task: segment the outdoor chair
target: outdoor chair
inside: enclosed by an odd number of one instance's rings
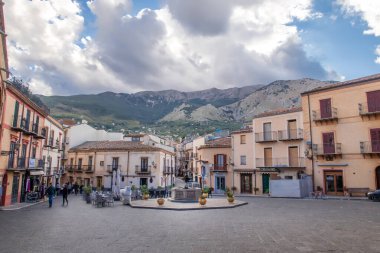
[[[105,199],[105,203],[109,206],[111,206],[111,203],[114,207],[114,199],[112,195],[107,195]]]
[[[102,195],[98,194],[96,196],[96,207],[103,207],[105,204],[105,200]]]

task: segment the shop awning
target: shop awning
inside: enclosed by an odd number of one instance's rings
[[[40,171],[30,171],[30,175],[34,176],[43,175],[44,175],[44,171],[38,170]]]

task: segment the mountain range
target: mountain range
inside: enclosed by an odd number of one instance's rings
[[[44,103],[50,107],[51,114],[57,118],[72,118],[77,120],[84,119],[97,126],[106,126],[106,128],[132,128],[141,125],[163,124],[167,122],[238,122],[243,122],[251,119],[256,115],[265,111],[296,106],[300,106],[300,93],[332,83],[331,81],[321,81],[313,79],[306,78],[295,80],[279,80],[266,85],[255,85],[225,89],[214,88],[200,91],[184,92],[175,90],[153,91],[143,91],[132,94],[107,92],[91,95],[53,96],[39,96]]]

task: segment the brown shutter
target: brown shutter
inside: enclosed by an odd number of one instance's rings
[[[368,112],[373,112],[380,111],[380,90],[377,91],[367,92],[367,98],[368,108]]]
[[[217,161],[218,163],[217,159],[217,155],[214,155],[214,169],[217,169],[217,164],[218,166]]]
[[[380,128],[376,128],[378,129],[370,129],[371,144],[372,148],[372,152],[380,152]]]
[[[223,155],[223,157],[224,165],[223,163],[224,168],[223,169],[227,170],[227,155]]]
[[[331,103],[331,99],[322,99],[324,100],[320,100],[320,106],[321,118],[331,118],[332,116]]]
[[[333,132],[328,132],[330,133],[323,133],[323,150],[325,154],[333,154],[335,153],[335,149],[334,134]]]

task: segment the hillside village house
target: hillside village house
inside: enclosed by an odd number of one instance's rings
[[[256,116],[253,120],[254,142],[254,156],[255,168],[257,169],[256,176],[256,187],[259,188],[259,193],[265,194],[270,193],[269,185],[270,180],[283,179],[300,179],[301,175],[307,173],[305,164],[303,136],[303,117],[302,108],[291,108],[291,109],[268,112]]]
[[[25,194],[28,190],[32,190],[40,184],[43,178],[43,162],[42,153],[44,140],[46,136],[45,121],[48,114],[48,109],[37,105],[21,92],[22,87],[16,83],[6,82],[6,98],[3,110],[3,118],[1,132],[0,176],[2,185],[2,197],[1,201],[2,205],[7,205],[19,202],[25,200]]]
[[[56,185],[60,183],[60,179],[62,172],[62,163],[61,159],[63,158],[63,154],[64,148],[63,150],[64,133],[62,125],[56,120],[49,115],[45,120],[45,125],[44,123],[46,135],[44,141],[42,156],[43,157],[44,165],[45,177],[48,179],[45,181],[49,181]]]
[[[251,194],[255,192],[253,188],[257,187],[256,180],[256,172],[254,168],[254,141],[252,128],[248,127],[231,133],[231,138],[232,148],[231,152],[233,171],[233,185],[237,190],[234,192],[245,194]]]
[[[205,141],[205,143],[197,148],[196,158],[198,162],[196,164],[197,177],[197,181],[203,184],[214,188],[214,193],[224,193],[227,187],[231,188],[233,184],[232,172],[231,159],[231,137],[220,137],[222,138],[210,139]]]
[[[151,146],[142,144],[136,141],[89,141],[70,149],[68,155],[68,163],[65,167],[66,173],[64,179],[72,183],[77,182],[80,184],[89,185],[98,188],[102,188],[110,190],[112,184],[112,190],[130,185],[134,185],[138,187],[145,185],[149,187],[168,186],[174,184],[174,174],[175,154],[161,148]]]
[[[356,194],[365,193],[370,189],[380,189],[380,74],[379,74],[339,83],[302,93],[302,103],[305,135],[308,145],[308,159],[307,167],[313,168],[315,187],[321,187],[327,195],[342,195],[346,192]]]

